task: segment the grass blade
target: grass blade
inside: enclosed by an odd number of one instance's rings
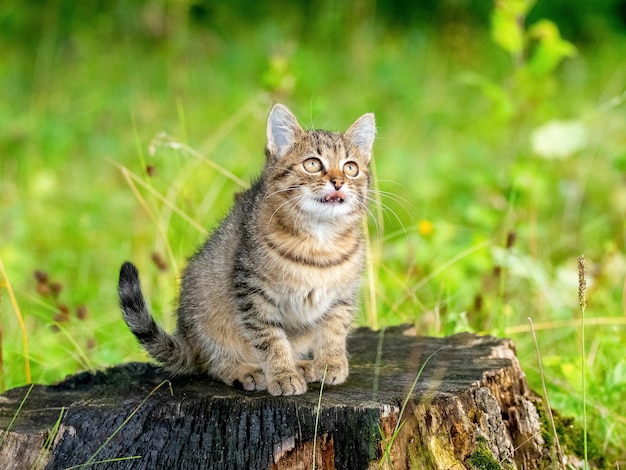
[[[554,437],[558,460],[560,468],[564,468],[564,456],[561,448],[551,407],[549,402],[548,395],[542,363],[538,342],[532,319],[529,317],[528,319],[533,337],[535,345],[537,358],[543,391],[543,399],[552,429],[552,433]]]
[[[29,388],[13,416],[8,426],[4,432],[2,439],[0,439],[0,447],[2,447],[8,438],[8,434],[21,410],[32,390],[34,386],[31,384]]]
[[[122,174],[137,200],[156,227],[163,241],[167,255],[170,261],[170,264],[173,268],[175,272],[178,272],[177,262],[172,249],[171,244],[167,236],[165,229],[161,223],[139,191],[132,178],[129,171],[125,166],[120,169]]]
[[[321,383],[318,401],[316,413],[315,426],[314,438],[313,445],[313,451],[312,470],[315,470],[316,466],[316,453],[317,435],[319,422],[319,418],[321,409],[321,402],[325,380],[327,372],[327,367],[326,365],[324,372]]]
[[[406,407],[412,395],[417,383],[423,372],[426,366],[432,358],[442,350],[450,348],[452,346],[447,345],[439,348],[429,355],[422,364],[406,396],[400,411],[396,425],[379,463],[379,468],[382,468],[385,462],[390,460],[390,456],[391,448],[405,421],[402,420]]]
[[[368,229],[367,220],[363,219],[363,229],[365,249],[367,280],[367,294],[366,298],[367,320],[369,327],[375,330],[378,329],[378,316],[377,305],[376,284],[377,280],[375,263],[377,264],[375,260],[370,237]]]
[[[65,407],[61,407],[61,411],[57,420],[52,428],[49,433],[43,445],[41,450],[34,461],[30,468],[32,470],[44,468],[47,460],[48,454],[57,435],[66,409]]]
[[[104,462],[106,461],[94,461],[97,456],[117,434],[134,416],[143,406],[152,395],[165,384],[169,384],[170,392],[173,396],[171,382],[165,380],[155,387],[137,406],[120,425],[104,442],[85,463],[71,467],[65,470],[82,468]],[[140,456],[135,456],[131,457],[125,457],[118,460],[122,460],[140,458]],[[118,461],[117,460],[105,460],[108,461]]]
[[[25,323],[15,296],[1,257],[0,258],[0,271],[4,279],[3,284],[7,290],[22,333],[23,355],[24,359],[25,375],[26,383],[31,383],[31,372],[28,342],[28,335]]]
[[[137,183],[149,192],[153,196],[155,197],[199,232],[203,235],[207,236],[207,230],[190,216],[177,206],[170,200],[144,181],[136,174],[123,165],[113,160],[108,161],[119,170],[129,185],[128,181],[129,177],[133,182]]]
[[[249,188],[249,183],[234,174],[221,165],[206,157],[198,151],[191,147],[183,143],[176,140],[165,133],[160,133],[155,139],[152,144],[153,148],[161,146],[181,151],[198,159],[204,164],[221,174],[241,187],[245,189]]]

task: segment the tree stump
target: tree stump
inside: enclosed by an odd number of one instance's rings
[[[397,327],[377,332],[362,328],[353,332],[349,341],[351,375],[346,383],[336,387],[313,384],[305,395],[294,397],[272,397],[264,393],[237,390],[203,376],[171,378],[150,363],[128,363],[94,373],[80,373],[52,386],[34,385],[12,389],[0,396],[0,461],[10,468],[22,469],[35,468],[60,469],[98,462],[97,469],[313,469],[346,469],[391,468],[396,469],[545,468],[551,454],[542,437],[538,412],[510,340],[464,333],[445,338],[413,337],[407,327]]]

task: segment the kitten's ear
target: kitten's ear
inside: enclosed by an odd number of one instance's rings
[[[361,154],[367,158],[368,164],[371,157],[373,144],[376,133],[376,127],[374,113],[369,113],[362,116],[355,121],[350,128],[346,131],[344,135],[353,145],[357,147]]]
[[[300,135],[304,132],[293,114],[286,106],[279,104],[275,104],[270,111],[267,122],[267,155],[273,157],[279,158],[285,155]]]

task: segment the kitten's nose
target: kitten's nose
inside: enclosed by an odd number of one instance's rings
[[[344,183],[343,179],[336,177],[332,177],[330,180],[336,190],[338,190],[342,187]]]

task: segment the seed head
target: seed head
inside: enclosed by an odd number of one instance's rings
[[[579,278],[578,287],[578,296],[580,308],[584,310],[586,307],[587,300],[586,297],[587,273],[587,268],[586,261],[584,255],[580,255],[578,259],[578,280]]]

